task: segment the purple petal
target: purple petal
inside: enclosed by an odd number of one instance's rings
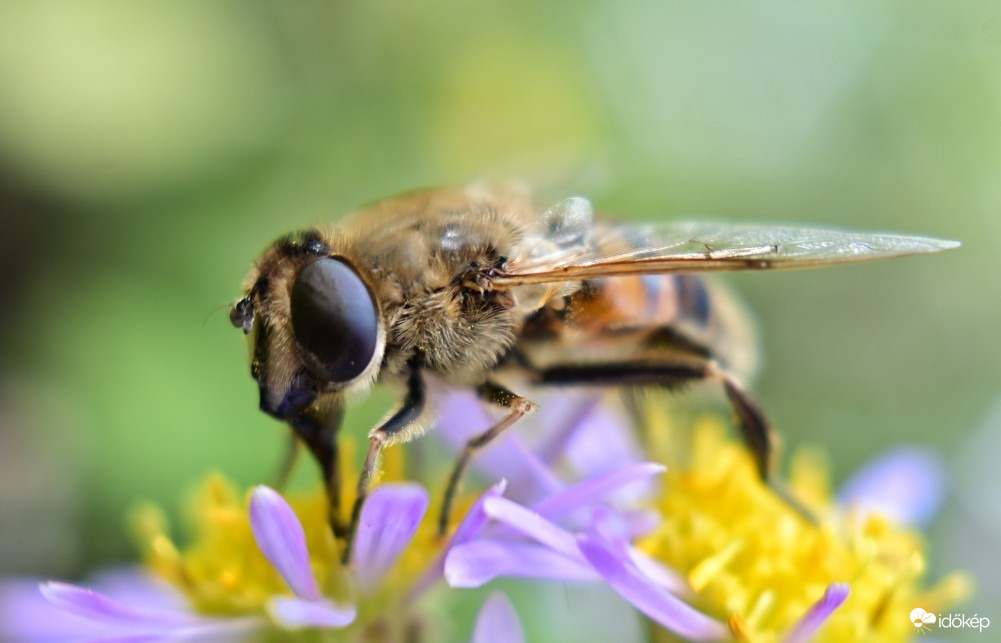
[[[512,431],[517,431],[517,426],[501,436],[472,460],[472,467],[489,480],[507,479],[509,483],[509,494],[514,498],[527,502],[534,502],[565,486],[549,466],[540,460]],[[469,439],[488,429],[495,421],[486,411],[483,403],[473,394],[463,391],[450,394],[441,406],[442,411],[435,433],[455,452],[461,451]]]
[[[212,619],[196,616],[190,612],[184,596],[174,588],[140,568],[121,568],[103,572],[95,576],[92,583],[98,591],[93,593],[75,586],[72,591],[64,591],[62,583],[47,587],[46,592],[55,599],[55,604],[43,597],[39,579],[10,579],[0,582],[0,640],[85,640],[162,639],[166,636],[173,638],[211,631],[233,634],[261,627],[264,621],[257,617],[238,619]],[[94,594],[99,595],[97,610],[93,608]]]
[[[484,511],[491,518],[501,523],[574,560],[581,560],[573,535],[529,509],[502,497],[492,497],[484,500]]]
[[[364,504],[356,537],[356,547],[353,563],[360,589],[366,593],[376,588],[410,542],[425,513],[429,503],[428,492],[417,484],[387,484],[376,489]]]
[[[889,452],[870,462],[852,476],[842,489],[840,494],[840,505],[863,515],[876,512],[903,524],[927,524],[938,510],[944,495],[945,478],[944,467],[939,456],[933,452],[917,447],[907,447]]]
[[[615,547],[617,551],[625,553],[629,540],[629,526],[620,513],[604,505],[598,504],[592,507],[592,529],[606,542]]]
[[[642,575],[652,582],[666,589],[675,595],[689,596],[693,593],[687,578],[654,559],[631,544],[631,527],[622,514],[602,505],[593,507],[592,529],[596,537],[606,544],[615,555],[631,562]]]
[[[356,619],[357,611],[355,605],[339,606],[325,599],[315,600],[306,600],[294,597],[273,597],[268,604],[268,611],[272,619],[281,626],[288,629],[311,628],[324,628],[333,629],[342,628],[352,623]]]
[[[847,598],[849,594],[849,586],[845,583],[832,583],[826,590],[822,598],[815,604],[809,610],[799,622],[795,625],[786,638],[786,643],[800,643],[810,640],[828,618]]]
[[[0,640],[47,640],[51,641],[64,640],[94,639],[122,634],[129,632],[129,625],[90,620],[64,610],[45,600],[39,590],[41,582],[36,579],[4,579],[0,584]]]
[[[484,501],[488,498],[503,496],[507,486],[507,481],[503,478],[481,495],[467,513],[455,531],[450,541],[450,546],[461,544],[475,537],[487,522],[489,517],[483,508]]]
[[[620,517],[627,526],[627,530],[629,534],[629,540],[635,540],[647,535],[657,529],[661,524],[663,520],[663,516],[659,511],[651,509],[639,509],[635,510],[620,510]]]
[[[252,634],[263,629],[265,624],[262,618],[254,616],[247,617],[207,620],[196,625],[170,631],[167,637],[159,634],[140,640],[162,641],[166,639],[178,641],[232,641],[257,640]]]
[[[87,640],[117,641],[176,640],[237,640],[264,626],[264,620],[258,616],[235,618],[206,618],[173,607],[184,603],[183,596],[153,579],[147,574],[121,570],[99,575],[94,581],[125,600],[121,600],[103,593],[61,583],[42,583],[26,580],[8,580],[0,584],[0,640],[74,641]]]
[[[192,612],[190,602],[178,587],[155,575],[147,568],[139,566],[123,566],[100,570],[91,576],[86,585],[110,597],[126,602],[131,605],[152,609],[183,612]]]
[[[610,472],[598,475],[552,495],[532,507],[535,512],[548,519],[555,520],[578,509],[588,506],[612,493],[632,484],[662,474],[667,468],[662,464],[649,462],[631,464]]]
[[[483,509],[483,503],[486,498],[502,496],[507,486],[506,480],[502,479],[481,495],[465,515],[453,534],[447,546],[434,565],[430,567],[414,585],[408,595],[408,600],[413,601],[422,594],[444,575],[446,557],[451,549],[472,539],[482,530],[488,519]]]
[[[312,572],[303,528],[297,516],[283,497],[271,488],[262,485],[255,488],[252,494],[250,505],[250,515],[253,532],[259,547],[296,595],[309,600],[316,600],[321,597]]]
[[[192,615],[183,613],[155,611],[132,606],[116,600],[93,590],[65,583],[50,581],[40,585],[39,590],[46,601],[57,608],[85,619],[112,624],[142,624],[152,626],[177,626],[193,624],[198,620]]]
[[[727,631],[724,625],[694,609],[646,576],[626,555],[617,551],[596,533],[578,535],[579,550],[615,591],[654,621],[686,638],[695,640],[718,639],[724,637]]]
[[[643,451],[637,442],[636,433],[629,422],[622,415],[618,408],[608,403],[602,403],[582,419],[581,426],[572,437],[567,447],[566,458],[581,476],[590,476],[607,472],[641,460],[643,456]],[[636,499],[648,494],[652,489],[648,486],[638,486],[629,490],[620,500]]]
[[[626,553],[630,560],[642,574],[651,581],[676,595],[688,595],[692,593],[690,585],[686,578],[674,570],[667,567],[657,560],[629,544],[626,548]]]
[[[477,540],[452,548],[446,556],[444,571],[445,579],[451,587],[473,588],[481,586],[498,577],[517,577],[547,580],[572,581],[593,581],[601,579],[586,563],[569,558],[548,548],[531,543],[516,543],[492,540]]]
[[[487,598],[477,618],[473,635],[472,643],[521,643],[525,640],[523,630],[515,608],[503,592],[495,591]]]
[[[568,452],[570,443],[580,429],[586,425],[586,421],[603,400],[602,396],[590,393],[573,395],[561,392],[558,396],[550,394],[540,401],[540,410],[536,412],[537,422],[545,431],[549,429],[535,450],[543,462],[553,465]]]

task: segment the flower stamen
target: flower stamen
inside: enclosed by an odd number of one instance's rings
[[[697,592],[703,590],[709,582],[723,570],[744,548],[744,543],[740,540],[734,540],[716,554],[706,557],[691,570],[688,577],[692,588]]]

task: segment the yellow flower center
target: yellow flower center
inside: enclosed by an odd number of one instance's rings
[[[148,568],[186,592],[199,612],[221,614],[261,613],[270,596],[291,594],[281,576],[258,548],[249,519],[249,492],[239,493],[221,474],[211,474],[198,488],[188,506],[189,540],[183,550],[177,547],[168,535],[165,513],[156,506],[146,505],[134,510],[131,522]],[[350,583],[340,562],[342,544],[335,539],[329,526],[327,497],[318,484],[312,492],[286,494],[286,498],[303,525],[313,573],[321,590],[328,596],[344,597]],[[379,594],[381,600],[407,586],[441,552],[441,544],[434,531],[434,521],[426,518]],[[346,524],[354,497],[356,474],[351,442],[346,440],[341,444],[344,482],[343,519]],[[381,480],[397,481],[403,478],[403,449],[387,449]],[[435,515],[433,506],[427,514]]]
[[[643,550],[687,576],[695,606],[726,621],[737,639],[760,641],[780,640],[824,593],[832,582],[848,582],[852,590],[846,602],[827,620],[815,639],[821,641],[872,640],[900,640],[914,634],[908,615],[916,605],[935,612],[960,599],[968,590],[968,580],[958,573],[947,578],[931,589],[922,589],[921,582],[925,569],[924,545],[919,536],[875,514],[863,518],[839,514],[831,500],[827,473],[822,459],[812,452],[795,455],[788,485],[794,496],[816,513],[820,524],[812,523],[759,479],[752,460],[743,445],[727,437],[723,424],[713,417],[696,421],[688,461],[671,466],[665,476],[658,506],[665,518],[657,530],[638,544]]]

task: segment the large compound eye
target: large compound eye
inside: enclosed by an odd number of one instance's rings
[[[321,258],[309,264],[301,270],[294,284],[291,295],[291,318],[295,338],[302,348],[308,351],[307,366],[316,375],[332,382],[346,382],[360,375],[369,364],[376,350],[378,327],[377,311],[369,291],[359,276],[348,264],[333,258]]]

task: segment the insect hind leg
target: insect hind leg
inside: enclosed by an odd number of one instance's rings
[[[813,511],[800,502],[784,484],[771,475],[777,446],[775,436],[760,406],[746,391],[736,378],[720,367],[715,361],[696,355],[681,355],[674,357],[626,362],[573,364],[533,369],[541,385],[581,385],[604,386],[659,385],[673,389],[695,381],[713,380],[720,382],[736,417],[741,436],[753,459],[759,476],[784,502],[808,522],[815,524],[819,522]]]
[[[774,464],[777,442],[776,438],[765,415],[757,401],[752,398],[738,381],[712,361],[708,361],[706,367],[707,379],[714,379],[720,381],[729,402],[736,416],[742,438],[753,457],[760,477],[764,481],[769,481]]]
[[[775,448],[775,440],[769,424],[760,406],[734,377],[721,368],[713,361],[700,356],[680,355],[681,356],[608,363],[588,363],[553,366],[537,369],[538,383],[545,385],[582,385],[603,386],[658,385],[676,389],[688,383],[707,380],[719,381],[736,416],[742,438],[752,456],[759,475],[764,482],[770,480]]]
[[[708,361],[707,366],[707,377],[721,381],[725,393],[736,415],[743,440],[753,457],[761,480],[790,507],[809,523],[820,524],[817,515],[797,498],[784,482],[771,475],[775,465],[778,441],[758,403],[748,394],[736,378],[724,371],[714,361]]]

